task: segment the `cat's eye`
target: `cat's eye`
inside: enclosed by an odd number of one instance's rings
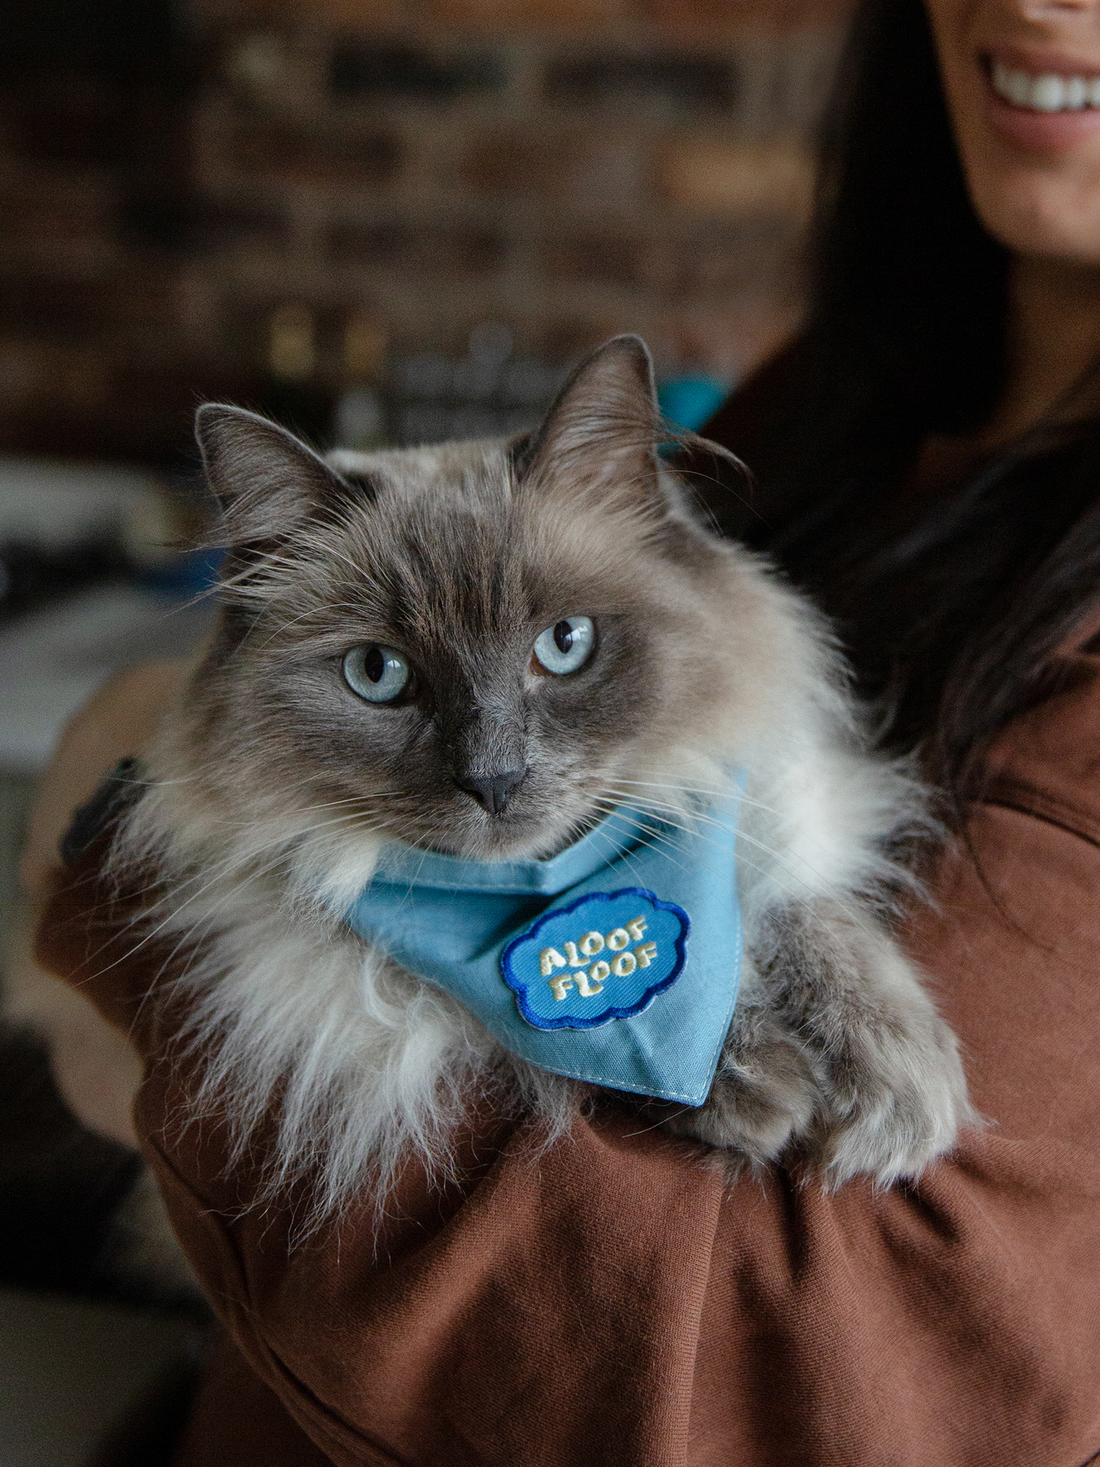
[[[368,702],[382,704],[393,702],[409,689],[412,675],[409,665],[402,654],[391,648],[376,644],[366,644],[351,649],[344,657],[342,667],[344,679],[353,692]]]
[[[544,671],[558,675],[574,672],[587,662],[595,647],[595,629],[593,621],[585,616],[574,616],[559,621],[541,633],[534,643],[534,658]]]

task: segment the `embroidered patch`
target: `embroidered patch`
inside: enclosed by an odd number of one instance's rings
[[[568,906],[548,912],[505,948],[500,958],[503,978],[514,991],[521,1016],[537,1029],[592,1028],[641,1013],[677,980],[683,970],[690,924],[686,911],[642,888],[626,888],[612,892],[588,894]]]

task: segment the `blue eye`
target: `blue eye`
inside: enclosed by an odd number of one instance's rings
[[[411,678],[411,670],[405,658],[394,649],[376,644],[368,644],[353,648],[343,658],[343,675],[350,689],[369,703],[382,704],[394,701],[407,687]]]
[[[534,657],[545,671],[559,675],[574,672],[586,663],[594,650],[595,632],[593,621],[585,616],[574,616],[558,622],[541,633],[534,643]]]

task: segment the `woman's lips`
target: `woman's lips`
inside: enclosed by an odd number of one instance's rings
[[[988,116],[997,133],[1007,142],[1026,151],[1048,153],[1070,150],[1100,130],[1100,71],[1071,62],[1047,60],[1025,61],[1011,53],[987,56],[984,67]]]

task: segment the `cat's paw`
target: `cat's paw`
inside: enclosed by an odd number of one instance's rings
[[[966,1083],[954,1035],[929,1005],[930,1012],[915,1019],[912,1014],[876,1015],[870,1021],[853,1025],[842,1043],[822,1059],[822,1092],[828,1097],[827,1110],[818,1120],[810,1155],[833,1186],[860,1174],[870,1174],[880,1186],[916,1176],[934,1159],[950,1151],[962,1126],[978,1122],[967,1100]]]
[[[820,1095],[812,1069],[795,1038],[774,1015],[758,1008],[742,1013],[725,1044],[722,1059],[707,1101],[699,1109],[681,1111],[664,1124],[676,1134],[699,1140],[757,1165],[776,1159],[793,1141],[806,1133],[820,1107]]]
[[[799,1027],[819,1085],[822,1107],[811,1132],[806,1155],[813,1166],[822,1170],[830,1185],[838,1185],[859,1174],[871,1175],[880,1186],[918,1176],[929,1162],[951,1150],[961,1126],[982,1124],[970,1106],[956,1037],[937,1011],[915,968],[888,935],[874,928],[845,922],[832,927],[827,953],[818,952],[829,977],[804,1010]]]

